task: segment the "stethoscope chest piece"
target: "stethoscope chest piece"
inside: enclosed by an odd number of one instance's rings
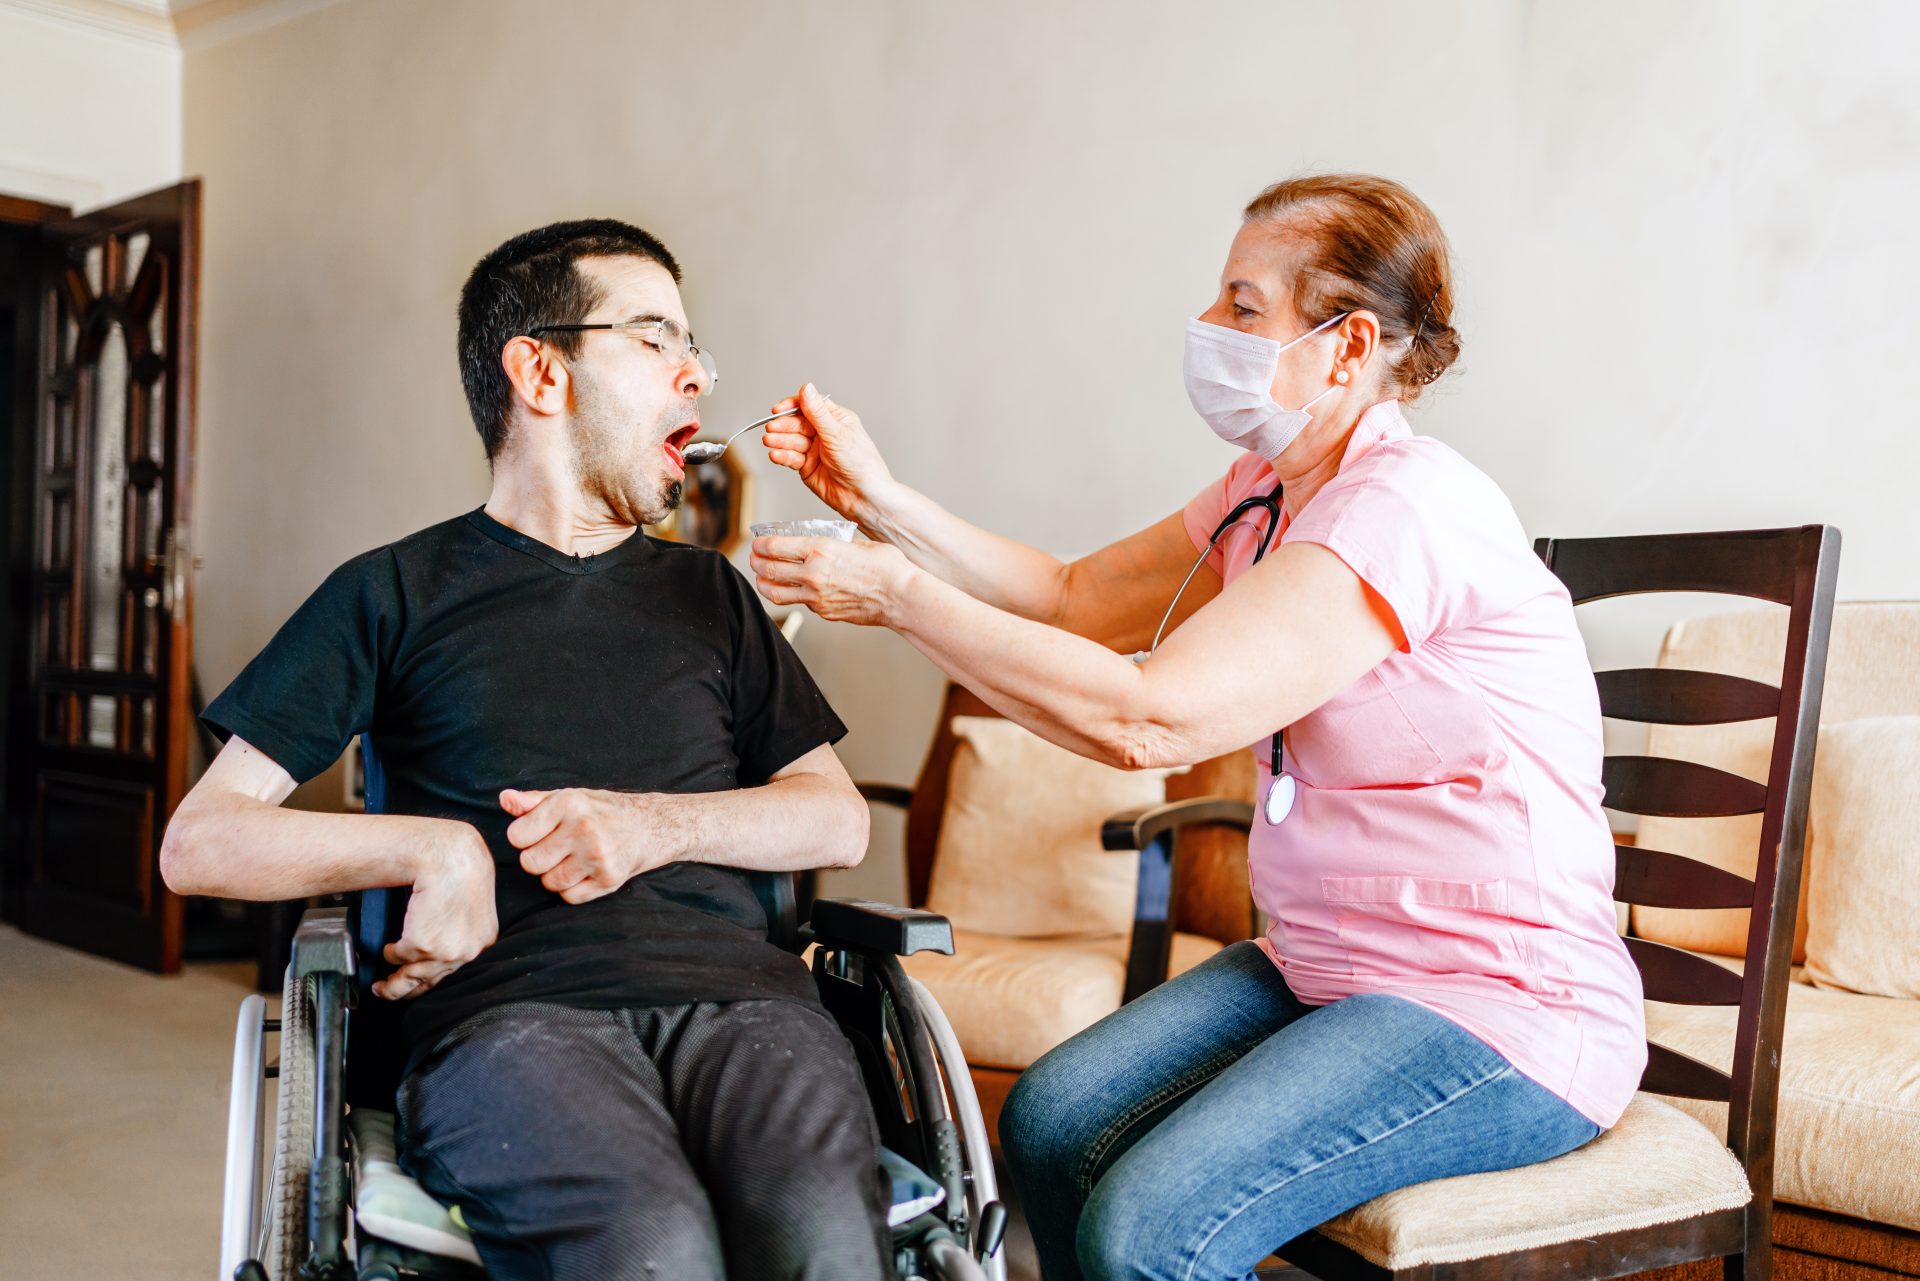
[[[1266,793],[1264,805],[1264,814],[1267,824],[1277,826],[1288,817],[1295,803],[1297,787],[1294,777],[1290,774],[1282,773],[1273,778]]]

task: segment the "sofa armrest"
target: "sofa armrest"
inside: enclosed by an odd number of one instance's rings
[[[1198,797],[1116,814],[1102,823],[1102,846],[1113,852],[1137,851],[1140,862],[1133,927],[1126,962],[1123,1003],[1134,999],[1167,979],[1174,928],[1174,836],[1180,829],[1199,825],[1225,825],[1250,834],[1254,808],[1245,802],[1223,797]]]
[[[870,803],[890,805],[903,810],[910,807],[913,796],[913,789],[893,784],[866,782],[856,782],[855,785],[861,796]]]
[[[901,956],[929,950],[951,955],[954,951],[952,928],[946,916],[874,901],[832,898],[813,902],[810,924],[811,939],[820,945]]]

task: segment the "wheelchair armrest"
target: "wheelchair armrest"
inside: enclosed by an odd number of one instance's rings
[[[315,908],[303,913],[294,937],[292,952],[292,969],[295,979],[318,973],[339,973],[351,980],[355,972],[354,946],[345,908]]]
[[[935,951],[950,955],[954,952],[952,926],[945,916],[874,901],[833,898],[814,901],[810,923],[812,939],[824,945],[902,956],[924,951]]]
[[[1103,848],[1109,851],[1142,851],[1161,835],[1189,826],[1204,824],[1225,824],[1250,833],[1254,810],[1250,804],[1224,797],[1199,797],[1124,812],[1111,816],[1103,823],[1101,835]]]
[[[1174,835],[1180,828],[1218,823],[1250,833],[1253,817],[1252,805],[1225,797],[1201,797],[1115,814],[1102,824],[1102,846],[1114,852],[1138,851],[1139,864],[1134,919],[1126,962],[1122,1001],[1130,1001],[1168,979],[1175,918]]]
[[[867,782],[856,782],[855,786],[861,796],[870,803],[890,805],[903,810],[910,807],[913,796],[912,788],[891,784]]]

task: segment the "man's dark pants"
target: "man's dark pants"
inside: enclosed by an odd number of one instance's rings
[[[630,1279],[879,1281],[890,1275],[885,1192],[879,1172],[877,1131],[849,1044],[825,1015],[787,1001],[759,1000],[608,1011],[520,1003],[491,1009],[462,1024],[402,1086],[398,1100],[403,1165],[434,1195],[461,1208],[492,1281],[624,1281]]]

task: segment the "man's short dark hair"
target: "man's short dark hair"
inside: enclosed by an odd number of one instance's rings
[[[604,299],[602,290],[574,264],[583,257],[635,256],[658,263],[679,283],[682,274],[673,256],[657,238],[637,227],[610,218],[559,222],[517,235],[486,255],[474,268],[462,289],[459,306],[458,344],[462,381],[474,422],[491,461],[506,441],[513,392],[500,362],[505,343],[542,325],[580,323]],[[550,334],[546,339],[569,358],[577,354],[583,335],[577,331]]]

